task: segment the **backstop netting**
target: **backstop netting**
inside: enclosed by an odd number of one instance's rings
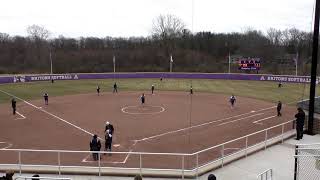
[[[298,106],[303,108],[303,109],[308,111],[309,109],[309,99],[308,99],[306,100],[305,100],[298,102]],[[315,102],[314,107],[315,107],[314,112],[318,114],[320,114],[320,96],[319,96],[315,98]]]
[[[296,149],[295,164],[296,162],[295,171],[295,180],[319,180],[320,178],[320,144],[313,144],[311,145],[298,145],[297,144]]]

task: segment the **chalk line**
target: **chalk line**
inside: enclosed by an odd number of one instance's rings
[[[22,114],[17,111],[15,112],[20,116],[22,117],[19,118],[17,118],[14,120],[25,119],[27,118]]]
[[[262,125],[264,123],[259,123],[268,119],[270,119],[276,117],[277,117],[275,114],[274,116],[270,116],[259,120],[253,122],[253,123]]]
[[[73,124],[62,118],[49,112],[44,109],[37,106],[21,98],[9,93],[2,90],[0,90],[0,92],[4,93],[10,96],[14,97],[35,108],[59,120],[66,123],[75,128],[92,136],[94,135],[94,134],[74,124]],[[99,137],[100,140],[103,141],[104,141],[103,139]]]
[[[236,116],[230,117],[218,120],[205,123],[193,126],[180,129],[163,133],[156,135],[155,135],[141,139],[135,141],[143,141],[147,140],[152,139],[163,136],[170,134],[171,134],[183,131],[195,128],[203,126],[217,122],[220,122],[224,120],[231,119],[231,118],[239,116],[239,115]],[[250,118],[256,116],[258,116],[263,114],[265,113],[259,113],[257,114],[256,114],[249,116],[238,119],[231,121],[226,122],[219,124],[216,126],[215,127],[231,123],[243,120],[244,119]]]

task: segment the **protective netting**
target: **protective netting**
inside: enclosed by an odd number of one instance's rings
[[[320,144],[318,145],[312,145],[312,147],[308,146],[303,146],[298,148],[297,163],[297,180],[319,180],[320,178]]]
[[[320,114],[320,96],[319,96],[315,98],[314,112]],[[298,106],[304,109],[304,110],[308,110],[309,108],[309,100],[305,100],[298,102]]]

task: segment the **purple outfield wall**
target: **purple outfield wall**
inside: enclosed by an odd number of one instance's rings
[[[0,77],[0,84],[9,83],[13,83],[13,76],[7,76],[3,77]]]
[[[252,75],[248,74],[227,74],[205,73],[114,73],[88,74],[82,73],[84,74],[65,74],[43,75],[26,75],[12,76],[0,77],[0,84],[4,83],[25,82],[48,81],[52,79],[57,80],[68,80],[91,79],[111,79],[116,78],[114,79],[123,78],[161,78],[159,77],[168,78],[172,78],[195,79],[214,79],[237,80],[242,80],[265,81],[270,81],[296,83],[309,83],[311,79],[309,76],[299,76],[261,75],[256,74]],[[320,79],[318,76],[317,83],[319,83]]]

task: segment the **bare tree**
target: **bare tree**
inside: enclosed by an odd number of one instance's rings
[[[164,56],[167,56],[172,53],[173,49],[175,49],[175,44],[176,44],[175,40],[183,36],[183,34],[186,30],[186,26],[183,21],[179,18],[173,15],[167,14],[169,15],[160,15],[156,18],[153,20],[152,29],[152,37],[157,40],[161,40],[160,41],[162,45],[164,49],[165,48],[166,55]]]
[[[167,15],[161,15],[156,18],[153,22],[152,29],[152,35],[161,39],[172,38],[180,37],[183,33],[183,32],[186,28],[186,27],[182,20],[179,18],[173,15],[169,15],[171,14]]]
[[[282,34],[281,30],[278,30],[274,28],[269,28],[267,31],[267,37],[271,44],[277,46],[279,46],[282,40]]]
[[[35,52],[32,53],[35,55],[38,62],[39,67],[44,67],[48,65],[47,60],[48,58],[49,60],[50,52],[47,51],[51,51],[49,45],[47,41],[48,36],[49,38],[50,33],[45,27],[37,25],[32,25],[27,27],[27,32],[32,40],[34,41],[35,49],[34,47]]]
[[[50,33],[47,29],[42,26],[36,25],[32,25],[27,27],[27,33],[35,40],[45,40],[49,37]]]

